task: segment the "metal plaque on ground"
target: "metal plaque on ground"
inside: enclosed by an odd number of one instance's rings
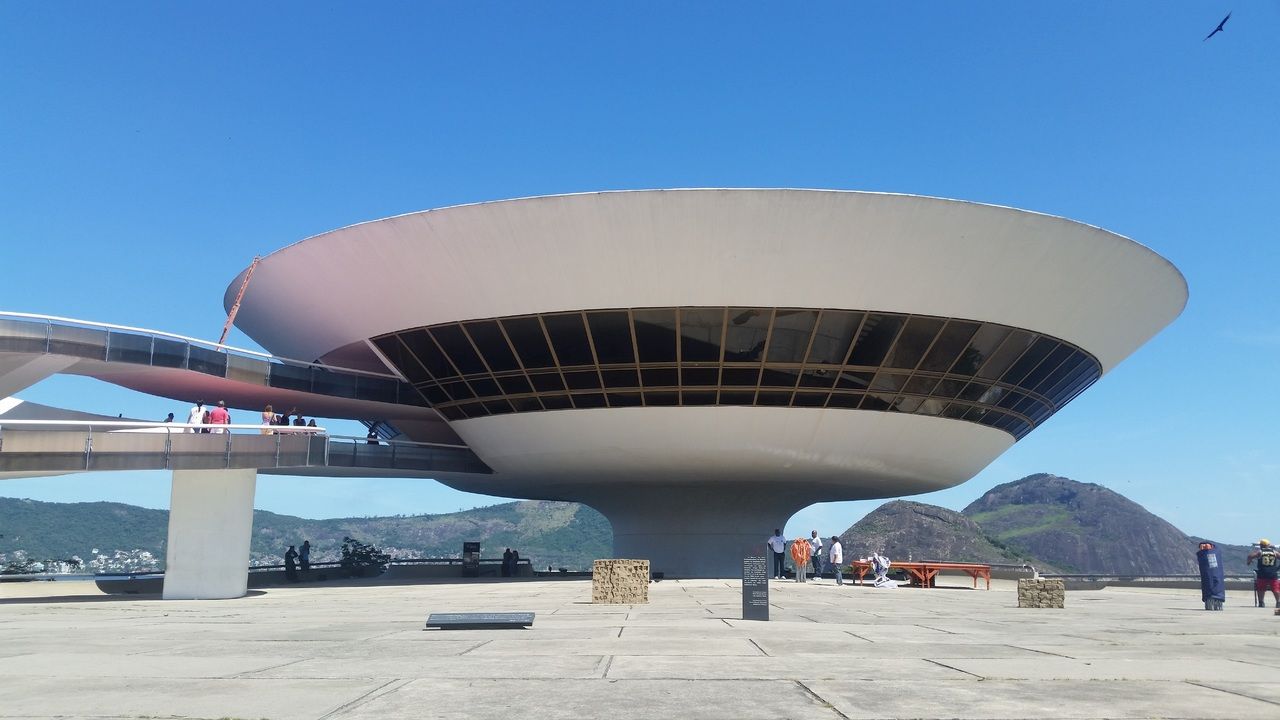
[[[506,613],[431,613],[426,622],[426,628],[451,629],[517,629],[530,626],[534,623],[535,612],[508,612]]]
[[[768,566],[765,556],[747,556],[743,558],[742,583],[742,616],[744,620],[769,620],[769,607]]]

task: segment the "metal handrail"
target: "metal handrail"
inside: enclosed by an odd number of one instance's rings
[[[111,432],[119,432],[126,429],[164,429],[171,432],[175,429],[219,429],[252,431],[256,433],[266,430],[276,434],[302,433],[326,436],[330,440],[352,441],[357,444],[373,445],[366,436],[328,434],[326,428],[317,426],[282,426],[254,424],[196,424],[171,422],[141,421],[55,420],[6,420],[0,417],[0,432],[6,426],[23,426],[44,427],[65,426],[90,429],[94,427],[117,428]],[[457,449],[471,449],[466,444],[420,442],[404,440],[380,440],[378,445]]]
[[[172,333],[150,329],[40,314],[9,311],[0,311],[0,318],[7,317],[28,320],[40,320],[51,326],[56,322],[68,325],[136,333],[180,341],[190,344],[201,346],[223,353],[254,357],[270,362],[274,361],[280,363],[387,379],[403,382],[402,378],[392,373],[384,373],[293,359]]]

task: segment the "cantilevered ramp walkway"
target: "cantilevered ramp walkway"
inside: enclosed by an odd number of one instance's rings
[[[229,407],[259,410],[268,403],[282,410],[295,406],[306,416],[374,421],[384,420],[418,441],[457,444],[463,442],[410,384],[383,368],[346,368],[283,358],[158,331],[26,313],[0,312],[0,398],[16,394],[54,373],[87,376],[144,393],[191,402],[202,399],[211,404],[222,399]]]
[[[0,478],[101,471],[142,470],[211,470],[252,469],[270,473],[372,477],[436,477],[460,474],[488,474],[492,472],[467,446],[397,441],[371,443],[364,437],[327,435],[322,428],[272,428],[269,435],[257,425],[218,426],[222,433],[191,432],[200,427],[176,424],[111,421],[7,420],[0,416]]]

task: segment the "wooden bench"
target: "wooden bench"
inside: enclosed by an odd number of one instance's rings
[[[979,577],[986,581],[986,589],[990,590],[991,565],[971,563],[929,562],[904,562],[892,562],[891,568],[899,568],[906,572],[922,587],[931,587],[938,573],[945,570],[963,572],[971,577],[976,590]],[[851,574],[857,575],[859,585],[864,583],[865,576],[871,571],[871,563],[867,561],[852,561],[850,565]]]

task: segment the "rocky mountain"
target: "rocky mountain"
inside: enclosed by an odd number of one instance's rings
[[[1195,552],[1199,542],[1136,503],[1107,488],[1049,474],[1036,474],[993,488],[963,510],[963,514],[977,523],[988,537],[1018,553],[1034,557],[1065,572],[1143,575],[1169,573],[1196,574]],[[1243,561],[1248,548],[1222,546],[1227,572],[1247,574]]]
[[[342,537],[349,536],[381,548],[396,557],[459,557],[463,541],[481,541],[483,557],[500,557],[505,547],[514,547],[537,567],[588,568],[593,560],[611,554],[612,530],[607,520],[589,507],[572,503],[519,501],[448,514],[313,520],[255,510],[251,552],[252,564],[279,564],[288,545],[311,540],[313,562],[338,559]],[[119,571],[163,568],[169,512],[116,503],[54,503],[0,497],[0,564],[20,558],[39,560],[80,557],[92,571]]]
[[[847,557],[856,558],[879,552],[892,559],[939,560],[964,562],[1019,564],[1032,563],[1042,570],[1052,570],[1041,565],[1039,560],[1020,554],[985,535],[981,527],[971,519],[956,511],[913,501],[895,500],[881,505],[839,536]]]

